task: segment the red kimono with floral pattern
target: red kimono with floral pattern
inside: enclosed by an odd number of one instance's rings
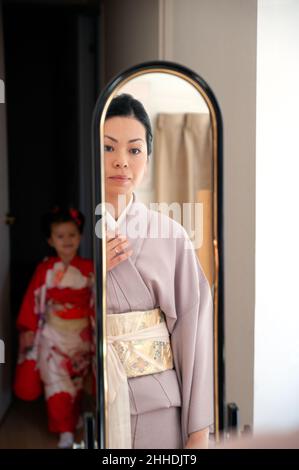
[[[24,297],[17,321],[17,327],[20,331],[30,331],[34,332],[33,346],[24,350],[20,348],[14,384],[14,393],[23,400],[33,400],[39,397],[44,390],[46,396],[50,432],[74,432],[78,420],[82,395],[83,380],[90,369],[91,361],[95,348],[92,334],[94,321],[94,298],[93,291],[94,281],[92,261],[76,256],[66,267],[59,257],[51,257],[46,259],[38,265]]]

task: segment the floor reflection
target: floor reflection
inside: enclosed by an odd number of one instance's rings
[[[47,428],[47,423],[46,406],[43,398],[34,402],[26,402],[19,400],[14,401],[0,424],[0,449],[57,449],[58,436],[49,432]],[[76,430],[75,442],[80,443],[83,438],[83,429]],[[86,407],[90,410],[90,406]]]

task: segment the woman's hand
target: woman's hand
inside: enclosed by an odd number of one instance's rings
[[[112,236],[111,233],[107,232],[106,255],[106,259],[107,271],[109,271],[132,255],[133,250],[129,249],[129,244],[125,236],[121,235]]]
[[[208,449],[209,435],[209,427],[205,428],[205,429],[191,433],[186,444],[185,449]]]
[[[26,349],[30,349],[33,345],[35,334],[33,331],[22,331],[20,334],[20,349],[22,352],[26,350]]]

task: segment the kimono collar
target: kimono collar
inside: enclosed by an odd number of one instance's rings
[[[111,230],[113,232],[117,232],[125,236],[135,240],[135,250],[134,252],[137,257],[138,252],[136,244],[137,242],[136,238],[143,238],[147,236],[148,220],[148,210],[146,206],[142,202],[138,200],[134,191],[130,202],[121,214],[117,221],[106,211],[104,220],[105,220],[108,230]]]
[[[106,221],[109,229],[114,230],[119,227],[125,218],[132,204],[132,203],[136,201],[136,197],[134,193],[133,193],[129,202],[123,211],[122,211],[117,220],[113,219],[115,218],[110,214],[108,210],[107,209],[105,213],[106,215]]]

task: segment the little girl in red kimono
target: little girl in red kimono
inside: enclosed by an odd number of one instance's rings
[[[15,395],[24,400],[36,400],[44,390],[47,407],[49,431],[60,434],[58,448],[72,447],[75,430],[79,420],[84,378],[89,372],[93,350],[91,327],[94,318],[93,279],[93,264],[91,260],[84,259],[77,255],[84,223],[84,216],[77,210],[56,208],[43,217],[43,229],[49,244],[55,251],[57,256],[48,257],[38,265],[24,297],[17,321],[17,327],[20,333],[20,341],[19,354],[14,384]]]

